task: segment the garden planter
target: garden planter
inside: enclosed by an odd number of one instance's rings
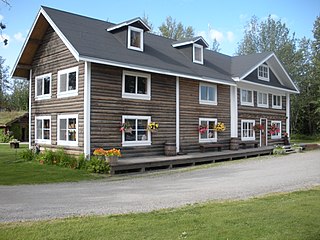
[[[118,161],[118,156],[108,156],[106,157],[108,162],[111,164],[117,163]]]

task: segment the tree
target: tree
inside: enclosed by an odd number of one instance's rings
[[[0,55],[0,110],[2,109],[6,109],[8,101],[7,102],[8,92],[10,89],[9,77],[8,68],[9,70],[8,66],[6,66],[4,65],[5,61],[5,58],[4,60]]]
[[[9,108],[10,110],[19,111],[28,111],[29,90],[29,85],[28,81],[24,80],[15,79],[14,82],[12,90],[12,92],[9,97],[10,102],[9,104]]]
[[[220,46],[219,42],[215,39],[214,39],[211,50],[218,52],[220,52],[221,49]]]
[[[194,37],[194,30],[191,26],[185,27],[184,27],[180,21],[178,24],[174,18],[173,20],[171,16],[169,16],[165,19],[167,20],[159,27],[159,29],[161,33],[160,35],[165,37],[177,40],[185,39]]]
[[[150,28],[151,29],[150,32],[153,32],[153,25],[150,21],[148,15],[147,16],[144,12],[144,17],[143,15],[142,19]]]
[[[0,38],[3,42],[5,46],[6,45],[8,44],[8,39],[6,39],[3,35],[3,31],[6,27],[6,25],[2,22],[0,22]],[[10,7],[10,5],[8,1],[6,0],[2,0],[2,2],[6,5]]]

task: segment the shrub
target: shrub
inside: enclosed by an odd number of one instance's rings
[[[4,133],[4,131],[2,130],[0,130],[0,143],[8,143],[14,139],[14,135],[13,137],[8,131],[8,133]]]
[[[109,173],[110,170],[109,165],[104,159],[100,159],[94,156],[86,163],[87,172],[88,171],[92,173]]]
[[[84,154],[81,154],[78,156],[76,169],[85,169],[86,167],[86,165],[88,161],[85,156]]]
[[[36,155],[32,149],[25,149],[27,150],[23,150],[20,154],[20,156],[23,160],[27,161],[30,161],[35,160],[36,156]]]

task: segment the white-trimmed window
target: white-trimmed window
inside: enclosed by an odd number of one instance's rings
[[[282,96],[280,95],[272,95],[272,108],[278,109],[282,109]]]
[[[60,97],[67,97],[74,96],[78,95],[78,67],[75,67],[67,69],[58,71],[58,82],[57,86],[58,88],[57,95],[58,99]]]
[[[241,120],[241,139],[242,141],[246,141],[255,140],[255,132],[253,128],[253,127],[255,124],[255,120]]]
[[[259,92],[257,94],[257,106],[260,107],[268,108],[269,107],[269,103],[268,94],[269,93]]]
[[[200,83],[199,88],[199,100],[200,104],[206,104],[213,105],[217,105],[217,86],[213,84],[210,84]]]
[[[77,146],[78,144],[78,116],[77,114],[74,114],[70,115],[58,115],[58,126],[57,130],[58,142],[57,140],[58,145],[73,146]]]
[[[130,26],[128,28],[128,48],[131,49],[141,51],[143,51],[143,29],[138,28]]]
[[[240,92],[241,105],[254,106],[253,95],[253,91],[245,89],[241,89]]]
[[[200,143],[205,142],[217,142],[217,133],[214,129],[217,123],[217,119],[209,118],[200,118],[199,121],[199,126],[207,127],[206,128],[206,130],[199,132],[199,141]]]
[[[51,72],[50,74],[46,74],[39,76],[35,77],[35,100],[50,99],[51,97]]]
[[[193,61],[194,63],[203,64],[203,46],[198,44],[193,44]]]
[[[151,121],[151,117],[149,116],[122,116],[122,123],[124,123],[128,126],[129,126],[131,131],[123,131],[122,134],[122,146],[136,146],[151,145],[151,134],[149,130],[148,132],[148,125]]]
[[[273,132],[269,133],[271,134],[271,139],[277,139],[281,138],[281,121],[271,121],[271,126],[273,127],[274,125],[275,129],[274,127]]]
[[[146,100],[150,100],[151,98],[151,75],[138,72],[135,72],[123,71],[122,88],[122,97],[125,98],[139,99]]]
[[[258,79],[266,81],[269,81],[269,67],[267,65],[263,64],[262,65],[258,67]]]
[[[51,144],[51,116],[36,116],[35,119],[35,141],[36,143],[47,144]]]

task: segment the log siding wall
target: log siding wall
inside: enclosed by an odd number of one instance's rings
[[[158,74],[151,74],[151,100],[141,100],[122,98],[122,78],[123,70],[131,72],[130,70],[97,64],[92,64],[91,89],[91,152],[94,148],[101,147],[108,149],[113,147],[122,149],[123,157],[150,155],[164,155],[164,144],[166,141],[175,142],[176,100],[175,94],[176,88],[176,78]],[[119,131],[123,115],[147,116],[151,116],[151,121],[159,122],[159,129],[157,133],[152,133],[151,146],[122,147],[122,133]]]
[[[190,152],[199,151],[199,134],[198,130],[199,124],[199,118],[216,118],[218,122],[224,122],[226,129],[224,132],[217,132],[217,139],[218,143],[224,143],[225,145],[224,149],[229,149],[230,133],[230,86],[216,84],[217,88],[217,105],[209,105],[199,104],[199,86],[200,82],[193,80],[181,78],[180,81],[180,143],[182,152]]]
[[[83,107],[84,85],[84,62],[77,62],[65,45],[51,27],[49,26],[40,46],[39,47],[33,59],[32,68],[32,77],[31,106],[31,134],[32,146],[35,142],[35,116],[51,116],[51,146],[40,145],[44,147],[49,147],[54,149],[62,147],[70,152],[77,153],[83,152]],[[78,146],[74,147],[57,145],[57,119],[59,114],[78,114]],[[58,71],[77,66],[79,67],[78,74],[78,95],[73,97],[57,98],[57,87]],[[39,100],[35,101],[35,77],[41,75],[49,73],[52,73],[51,84],[51,99]]]
[[[254,106],[245,106],[241,105],[240,98],[240,89],[238,89],[238,135],[241,140],[241,120],[246,119],[255,120],[256,124],[260,123],[260,119],[263,118],[267,119],[268,123],[267,127],[268,137],[268,145],[272,145],[278,142],[280,139],[271,139],[271,136],[269,132],[271,124],[271,121],[281,121],[281,130],[282,136],[286,131],[286,97],[282,95],[282,109],[276,109],[272,108],[272,95],[270,92],[268,95],[268,100],[269,106],[268,108],[258,107],[257,104],[257,91],[253,91],[254,95]],[[256,136],[256,140],[260,140],[260,132],[256,130],[255,138]]]

